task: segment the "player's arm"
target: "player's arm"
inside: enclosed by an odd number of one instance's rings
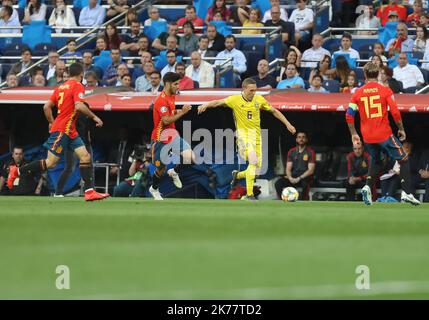
[[[76,103],[75,101],[75,110],[85,115],[96,123],[96,127],[102,127],[103,125],[103,124],[102,120],[98,117],[89,109],[87,104],[86,103],[81,101],[77,101]]]
[[[226,104],[225,99],[220,99],[222,100],[214,100],[199,106],[198,109],[198,114],[200,114],[206,111],[207,108],[213,108],[221,106]]]
[[[50,100],[48,100],[45,104],[43,108],[45,116],[50,126],[54,121],[54,119],[52,110],[55,106],[54,102]]]
[[[174,115],[170,116],[166,115],[161,117],[161,119],[164,125],[168,125],[175,122],[186,114],[191,110],[192,106],[188,104],[183,106],[180,112],[175,111],[177,112]]]
[[[272,115],[278,119],[285,125],[289,132],[290,132],[293,134],[297,133],[295,128],[280,111],[275,108],[271,107],[269,110],[269,111]]]
[[[350,103],[348,108],[346,112],[346,120],[352,139],[352,141],[353,145],[359,142],[360,142],[360,138],[356,130],[355,125],[355,115],[358,109],[358,108],[357,104],[353,101],[353,97],[351,103]]]
[[[406,140],[406,135],[402,120],[402,118],[398,108],[396,102],[393,97],[393,95],[391,95],[387,97],[387,101],[390,108],[390,112],[398,128],[398,136],[400,141],[402,141]]]

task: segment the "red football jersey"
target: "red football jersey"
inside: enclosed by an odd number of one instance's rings
[[[164,125],[162,121],[162,116],[173,116],[175,113],[175,95],[169,96],[163,91],[162,91],[155,101],[153,109],[153,118],[154,128],[152,132],[151,139],[154,141],[159,141],[166,144],[172,141],[178,134],[175,128],[175,122],[171,123],[168,125]]]
[[[58,111],[57,116],[52,124],[50,132],[63,132],[71,138],[75,138],[78,134],[75,126],[78,115],[75,109],[75,103],[79,101],[84,101],[83,96],[85,92],[84,86],[79,82],[73,79],[70,79],[63,84],[57,87],[49,99],[57,106]]]
[[[401,116],[394,99],[392,90],[377,82],[369,82],[360,88],[353,94],[349,108],[354,110],[358,109],[360,117],[361,129],[362,136],[365,143],[379,143],[387,140],[392,134],[388,116],[388,107],[390,107],[390,111],[395,122],[401,121]],[[354,117],[347,112],[346,117],[347,122],[351,123],[354,122]]]

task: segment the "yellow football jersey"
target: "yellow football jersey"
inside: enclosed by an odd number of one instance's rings
[[[260,134],[261,130],[260,125],[260,110],[264,110],[268,111],[272,108],[265,98],[260,95],[255,95],[252,101],[245,100],[242,94],[231,96],[225,99],[225,104],[233,110],[233,114],[237,132],[238,136],[244,139],[248,139],[250,135],[255,135],[256,140],[260,140]]]

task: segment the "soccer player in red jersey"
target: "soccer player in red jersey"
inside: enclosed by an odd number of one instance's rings
[[[44,145],[49,151],[46,159],[34,161],[18,169],[11,170],[7,181],[9,189],[12,189],[15,179],[22,175],[31,175],[46,171],[47,169],[55,167],[65,149],[74,150],[80,160],[80,172],[85,185],[85,201],[99,200],[108,197],[109,195],[96,192],[93,188],[94,186],[91,161],[91,157],[86,148],[76,129],[76,120],[78,116],[78,112],[82,113],[94,121],[97,127],[101,127],[103,124],[102,120],[92,113],[83,99],[85,89],[81,82],[83,78],[84,71],[82,65],[78,63],[74,63],[69,67],[70,79],[56,89],[44,106],[44,113],[49,123],[50,131],[50,136]],[[52,110],[56,106],[58,110],[56,119],[53,118]]]
[[[180,74],[169,72],[163,76],[164,89],[154,102],[153,115],[154,128],[151,135],[152,145],[152,161],[156,168],[153,178],[153,182],[149,190],[155,200],[163,200],[158,188],[161,177],[164,175],[167,163],[171,163],[170,153],[173,153],[180,157],[180,163],[173,168],[167,171],[168,175],[172,178],[173,182],[177,188],[182,188],[182,183],[178,175],[185,165],[190,164],[195,160],[195,156],[188,143],[181,138],[175,127],[175,122],[191,110],[191,105],[184,105],[181,110],[175,110],[175,95],[179,88]]]
[[[362,189],[362,195],[365,204],[370,205],[372,204],[371,188],[374,184],[380,167],[380,155],[381,151],[385,151],[391,158],[398,161],[401,167],[400,172],[401,182],[402,186],[401,201],[417,205],[421,203],[411,194],[410,182],[411,178],[408,157],[402,146],[402,141],[406,140],[406,135],[403,125],[401,115],[393,96],[391,89],[377,82],[379,70],[378,66],[370,62],[365,65],[364,72],[366,80],[366,84],[357,90],[353,95],[346,113],[346,120],[352,137],[352,141],[354,145],[360,142],[360,137],[357,132],[354,124],[356,111],[359,112],[362,137],[366,148],[371,157],[371,161],[368,175],[366,180],[366,184]],[[399,139],[393,134],[389,123],[388,112],[388,107],[397,126]]]

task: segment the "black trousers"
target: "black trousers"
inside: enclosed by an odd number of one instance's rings
[[[345,181],[346,193],[346,200],[349,201],[357,201],[356,194],[356,189],[358,189],[362,188],[365,184],[365,182],[360,182],[353,185],[349,184],[349,181],[347,180]]]
[[[287,178],[283,177],[280,178],[280,179],[276,181],[275,186],[276,191],[279,199],[281,199],[281,195],[284,188],[290,186],[296,188],[302,187],[300,188],[304,189],[300,192],[299,199],[302,200],[308,200],[309,198],[309,192],[311,185],[312,181],[312,177],[308,177],[303,179],[299,182],[296,184],[292,184]]]

